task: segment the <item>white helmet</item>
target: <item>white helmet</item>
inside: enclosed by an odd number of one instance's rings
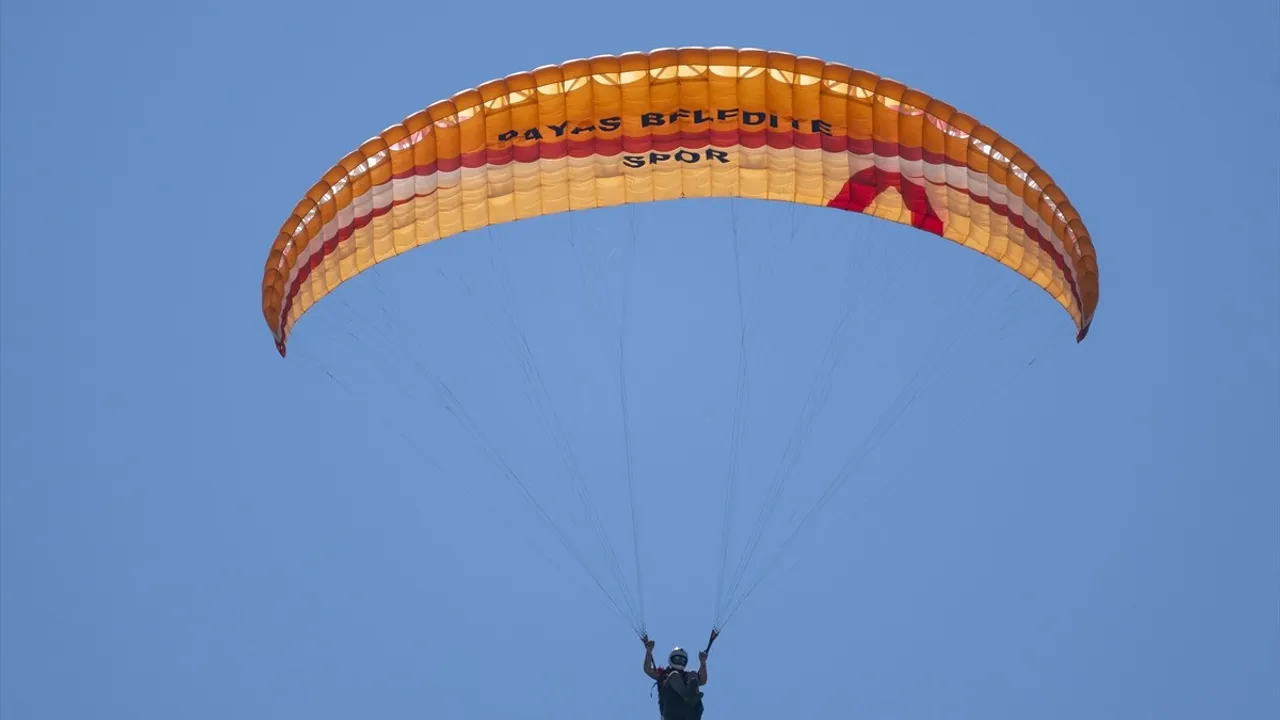
[[[678,646],[674,647],[669,656],[669,663],[672,668],[679,670],[684,670],[688,661],[688,657],[685,651]]]

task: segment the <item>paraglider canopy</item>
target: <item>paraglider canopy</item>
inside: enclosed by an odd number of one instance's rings
[[[296,206],[271,246],[262,281],[262,311],[282,356],[297,318],[338,285],[382,261],[426,243],[490,225],[556,213],[677,198],[730,197],[773,200],[863,213],[938,235],[1000,261],[1049,293],[1073,319],[1079,341],[1087,335],[1098,300],[1098,265],[1089,234],[1066,196],[1031,158],[995,132],[943,102],[897,82],[836,63],[772,50],[688,47],[574,60],[496,79],[433,104],[365,142],[326,173]]]

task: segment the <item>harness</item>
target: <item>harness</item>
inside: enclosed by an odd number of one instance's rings
[[[657,680],[659,709],[663,720],[699,720],[703,712],[702,693],[698,688],[697,672],[691,671],[682,671],[669,669]]]

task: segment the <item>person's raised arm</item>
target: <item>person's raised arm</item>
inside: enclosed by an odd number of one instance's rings
[[[655,680],[658,678],[658,672],[653,657],[653,650],[655,645],[654,641],[650,640],[647,635],[642,637],[642,641],[645,646],[644,671],[646,675]]]
[[[698,672],[698,681],[700,686],[704,686],[707,684],[708,676],[707,668],[708,654],[706,651],[701,651],[699,655],[700,666]]]

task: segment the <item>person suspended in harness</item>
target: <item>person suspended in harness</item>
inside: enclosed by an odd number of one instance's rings
[[[700,688],[707,684],[707,651],[699,652],[700,667],[697,672],[686,670],[688,659],[687,653],[677,646],[670,653],[668,667],[656,667],[653,656],[654,642],[646,637],[642,637],[646,650],[644,664],[644,673],[656,682],[658,690],[658,702],[662,720],[700,720],[703,712],[702,692]]]

